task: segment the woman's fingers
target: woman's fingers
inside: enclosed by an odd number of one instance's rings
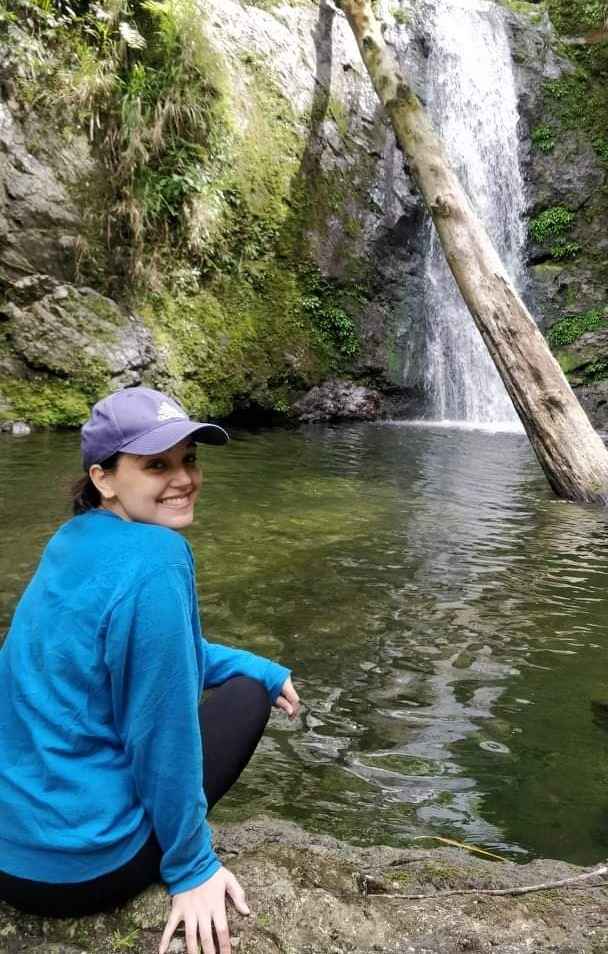
[[[290,718],[294,718],[298,714],[300,707],[300,699],[294,687],[290,677],[288,677],[281,689],[281,693],[275,702],[276,706],[286,711]]]
[[[276,699],[275,703],[276,707],[281,709],[285,711],[290,717],[293,715],[293,705],[289,702],[285,696],[281,695]]]
[[[219,954],[231,954],[230,936],[227,922],[225,917],[214,917],[214,923],[215,931],[219,947]]]
[[[182,919],[174,907],[171,912],[164,930],[159,946],[159,954],[166,954],[169,943],[178,925]]]
[[[245,893],[235,876],[230,872],[226,871],[226,890],[238,912],[244,915],[250,915],[250,910],[247,904]]]
[[[187,954],[198,954],[198,947],[199,923],[193,913],[189,913],[185,920],[185,933]],[[202,931],[200,931],[203,945],[204,954],[215,954],[210,928],[209,926],[208,931],[211,947],[205,947]]]
[[[216,954],[216,950],[213,938],[210,918],[199,919],[198,931],[199,931],[203,954]],[[198,947],[195,947],[193,954],[198,954]],[[188,954],[190,954],[190,948],[188,947]],[[220,948],[222,954],[225,952]]]

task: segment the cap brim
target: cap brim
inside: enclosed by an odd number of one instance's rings
[[[222,445],[228,442],[229,436],[225,430],[218,425],[187,420],[171,420],[149,432],[122,446],[119,451],[135,454],[151,454],[164,452],[190,436],[194,442],[218,445]]]

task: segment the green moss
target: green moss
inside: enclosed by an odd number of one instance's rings
[[[571,343],[578,339],[581,335],[589,331],[595,330],[603,326],[608,327],[608,323],[606,320],[605,313],[597,309],[592,309],[586,312],[579,314],[568,315],[553,324],[547,335],[547,339],[552,347],[560,347]]]
[[[7,410],[0,410],[0,421],[21,419],[35,425],[50,427],[64,426],[69,427],[79,426],[87,419],[89,411],[89,399],[84,391],[68,381],[38,376],[30,380],[4,378],[0,379],[0,398],[9,405]]]
[[[340,100],[334,97],[330,97],[328,105],[327,114],[334,122],[341,136],[344,138],[348,135],[349,131],[350,120],[348,111],[344,103]]]
[[[80,271],[98,286],[111,281],[114,295],[117,291],[100,239],[108,225],[119,264],[130,263],[117,288],[149,325],[164,356],[165,368],[151,382],[173,387],[193,411],[221,417],[245,401],[284,413],[296,394],[331,371],[347,372],[358,352],[358,317],[365,301],[369,262],[360,252],[362,229],[357,211],[369,201],[369,176],[375,160],[367,155],[346,169],[323,170],[308,145],[312,130],[329,115],[345,138],[350,118],[342,103],[329,97],[308,116],[298,116],[273,79],[265,61],[253,54],[243,54],[244,82],[234,89],[220,55],[213,51],[205,38],[203,18],[191,38],[184,28],[189,0],[166,0],[141,7],[133,1],[124,11],[125,19],[146,38],[146,47],[131,47],[124,63],[115,59],[115,27],[87,14],[77,15],[68,35],[63,25],[44,28],[48,51],[30,86],[33,97],[43,96],[46,110],[54,110],[58,122],[91,127],[108,174],[98,190],[80,256]],[[77,360],[73,369],[72,393],[92,401],[110,385],[106,368]],[[342,270],[341,279],[325,279],[311,263],[310,233],[329,241]],[[64,423],[80,415],[65,406],[66,395],[54,380],[43,378],[49,403],[48,423]],[[159,129],[157,118],[165,110],[178,118]],[[77,188],[79,203],[86,208],[90,187]],[[43,424],[42,413],[34,408],[27,418]],[[259,0],[268,10],[274,0]],[[7,0],[15,6],[30,0]]]
[[[505,7],[520,15],[524,15],[533,23],[539,23],[542,19],[545,9],[545,5],[543,2],[539,3],[533,2],[525,2],[525,0],[497,0]]]
[[[463,883],[463,869],[456,866],[445,863],[433,862],[426,862],[416,870],[416,876],[418,881],[423,884],[431,884],[437,888],[451,888],[462,887]]]
[[[410,23],[411,19],[411,14],[407,11],[400,7],[393,7],[390,11],[396,24],[399,26],[405,26]]]
[[[605,82],[608,77],[608,68],[604,76],[595,77],[589,69],[583,54],[583,65],[580,65],[580,52],[579,65],[574,73],[545,83],[545,107],[549,117],[566,129],[577,130],[585,134],[601,160],[608,163],[608,99],[605,94]]]

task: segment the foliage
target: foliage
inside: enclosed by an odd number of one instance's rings
[[[552,258],[559,261],[574,258],[583,250],[581,244],[575,241],[569,241],[562,237],[558,237],[550,248],[550,253]]]
[[[552,152],[555,146],[555,133],[551,126],[545,125],[539,125],[531,132],[531,140],[534,146],[544,153],[548,153]]]
[[[566,129],[579,130],[586,133],[597,154],[604,162],[608,163],[608,99],[605,93],[605,82],[608,78],[608,67],[604,74],[596,78],[580,64],[573,73],[545,83],[545,100],[549,115]],[[578,60],[587,59],[589,51],[576,50]]]
[[[582,313],[567,315],[552,325],[547,335],[547,339],[550,345],[555,348],[571,344],[586,332],[598,329],[604,325],[608,326],[606,316],[601,310],[593,309]]]
[[[529,227],[534,240],[540,244],[542,244],[551,238],[563,235],[570,228],[574,221],[575,215],[572,211],[564,207],[557,207],[546,209],[536,217],[530,220]]]
[[[335,370],[352,362],[353,358],[358,354],[360,346],[356,324],[347,307],[362,303],[362,293],[358,290],[347,292],[336,283],[324,277],[315,269],[309,269],[304,274],[304,291],[301,304],[303,312],[310,321],[326,346],[333,352],[332,365]],[[351,298],[349,303],[347,297]]]
[[[128,277],[141,276],[148,247],[169,240],[179,248],[185,242],[185,213],[189,199],[203,188],[206,172],[218,157],[226,123],[222,77],[204,35],[201,15],[192,0],[111,0],[73,8],[64,0],[6,0],[7,9],[22,31],[21,56],[24,48],[38,50],[19,86],[22,97],[46,112],[57,111],[59,102],[63,119],[87,130],[106,168],[111,195],[106,225],[110,245],[118,248],[121,259],[128,254]]]
[[[11,8],[11,29],[17,22],[31,52],[36,35],[43,40],[31,68],[17,70],[19,97],[69,136],[75,127],[86,132],[105,171],[105,180],[81,197],[86,211],[94,204],[105,220],[88,252],[99,260],[96,267],[83,265],[85,275],[119,275],[110,292],[122,294],[149,325],[165,364],[150,382],[171,388],[194,411],[223,417],[244,399],[264,409],[286,411],[297,393],[332,370],[348,370],[359,350],[357,319],[363,299],[359,284],[368,265],[354,254],[361,228],[355,215],[368,196],[368,166],[345,172],[317,170],[306,155],[306,140],[291,104],[273,81],[265,62],[250,52],[240,57],[247,76],[243,87],[232,89],[222,63],[205,38],[200,12],[193,16],[192,0],[102,0],[90,5],[84,0],[73,11],[64,0],[37,0],[50,11],[31,15],[33,0],[4,0]],[[7,398],[11,412],[39,424],[79,424],[101,384],[108,386],[102,369],[85,367],[62,389],[49,382],[47,419],[34,400],[26,404],[27,385],[15,387]],[[325,279],[309,263],[308,232],[323,234],[329,220],[342,222],[343,243],[336,247],[346,277],[341,281]],[[345,133],[349,118],[341,103],[331,100],[325,110]],[[114,265],[107,267],[100,251],[107,237]],[[74,402],[66,400],[71,385]]]
[[[559,32],[566,35],[579,35],[599,27],[608,19],[608,3],[604,0],[548,0],[548,8],[552,20]]]

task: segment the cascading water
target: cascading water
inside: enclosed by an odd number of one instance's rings
[[[518,161],[517,106],[510,51],[500,5],[484,0],[438,0],[424,4],[424,18],[431,32],[426,105],[447,152],[448,158],[488,231],[514,284],[521,290],[523,275],[522,252],[525,240],[523,183]],[[517,427],[517,416],[484,344],[464,304],[447,265],[433,225],[429,224],[424,279],[424,318],[418,334],[412,335],[412,347],[405,368],[406,383],[421,383],[428,399],[428,415],[434,419]]]

